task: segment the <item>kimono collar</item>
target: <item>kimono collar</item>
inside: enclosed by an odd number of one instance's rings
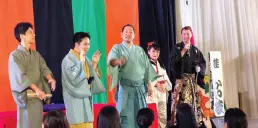
[[[135,45],[133,43],[131,47],[128,46],[126,42],[123,41],[122,44],[123,45],[127,48],[129,48],[129,49],[134,47]]]
[[[74,54],[79,61],[80,59],[80,54],[74,50],[72,49],[70,49],[70,52]]]
[[[155,65],[156,69],[157,70],[155,70],[157,74],[159,74],[159,64],[158,59],[156,63],[151,59],[150,58],[150,63],[154,65]],[[158,76],[158,77],[159,77],[160,76]]]
[[[26,48],[21,45],[18,45],[18,48],[16,49],[18,49],[25,52],[26,53],[30,54],[31,53],[31,49],[27,50]]]
[[[157,65],[158,63],[158,59],[156,63],[154,60],[150,59],[151,64]]]
[[[83,66],[83,67],[85,75],[85,76],[88,80],[90,76],[90,71],[88,66],[84,61]],[[80,54],[74,50],[72,49],[70,49],[70,52],[74,54],[78,60],[79,62],[80,58]]]

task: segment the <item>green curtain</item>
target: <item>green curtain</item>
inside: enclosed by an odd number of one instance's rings
[[[87,55],[91,60],[93,53],[98,49],[101,53],[101,57],[98,65],[100,69],[102,75],[101,80],[103,83],[106,89],[107,89],[106,67],[106,30],[105,5],[105,1],[103,0],[72,0],[73,23],[74,27],[74,32],[78,32],[81,31],[85,32],[89,32],[90,36],[91,36],[90,43],[90,48],[89,52]],[[96,103],[106,103],[107,101],[107,94],[105,93],[100,93],[102,94],[94,95],[93,98],[93,102]]]

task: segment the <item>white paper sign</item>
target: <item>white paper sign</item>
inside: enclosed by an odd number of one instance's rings
[[[210,51],[209,53],[209,57],[210,75],[210,90],[210,98],[211,108],[214,112],[216,117],[224,116],[225,115],[224,102],[224,91],[223,78],[222,65],[221,52],[219,51]]]

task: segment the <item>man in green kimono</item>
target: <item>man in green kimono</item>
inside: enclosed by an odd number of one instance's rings
[[[45,61],[38,52],[31,49],[31,45],[35,43],[35,35],[33,31],[33,28],[31,24],[26,22],[22,22],[17,24],[14,30],[15,36],[19,43],[18,48],[12,52],[9,57],[8,68],[10,83],[13,97],[17,105],[17,128],[41,128],[42,114],[43,109],[42,106],[42,100],[46,101],[46,94],[51,93],[48,82],[51,86],[52,91],[54,91],[56,82],[53,78],[52,72],[50,71],[45,62]],[[38,98],[31,98],[26,95],[30,92],[35,92]]]
[[[142,48],[133,44],[134,34],[134,29],[132,25],[128,24],[122,28],[121,38],[122,36],[123,42],[120,44],[116,44],[111,50],[108,56],[108,67],[109,71],[108,71],[112,78],[111,83],[111,90],[119,83],[117,90],[116,101],[117,101],[116,106],[120,114],[122,128],[137,128],[138,126],[136,122],[136,116],[138,111],[142,108],[147,107],[146,98],[147,91],[150,96],[152,92],[151,81],[155,79],[157,75],[155,71],[152,67],[147,56]]]
[[[100,51],[95,52],[92,58],[92,63],[86,56],[86,55],[90,47],[90,34],[83,32],[77,32],[73,37],[74,48],[70,50],[68,54],[64,58],[62,62],[62,76],[63,96],[66,109],[67,118],[72,127],[69,128],[93,128],[93,113],[92,94],[96,94],[98,93],[105,92],[105,89],[101,82],[97,73],[96,74],[97,66],[100,56]]]

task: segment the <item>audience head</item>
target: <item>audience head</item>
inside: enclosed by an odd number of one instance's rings
[[[227,128],[246,128],[248,127],[247,118],[246,120],[246,115],[241,109],[237,108],[231,108],[227,110],[225,114],[224,121],[224,127]]]
[[[50,111],[45,115],[44,115],[42,124],[42,128],[69,128],[69,124],[65,115],[62,111],[58,111],[56,110],[54,111]]]
[[[143,108],[138,111],[136,120],[138,124],[139,127],[142,128],[149,128],[151,126],[154,119],[154,113],[151,109],[147,108]]]
[[[176,117],[177,125],[178,128],[196,128],[198,127],[194,112],[193,108],[188,104],[186,103],[180,103],[182,104],[178,104],[177,107]]]
[[[118,112],[115,107],[111,106],[106,106],[102,108],[99,113],[97,120],[97,128],[118,128],[122,127],[120,125],[120,117]]]

